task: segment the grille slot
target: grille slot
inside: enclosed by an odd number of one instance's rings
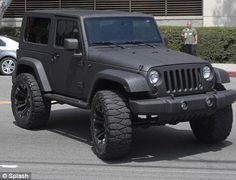
[[[202,90],[203,87],[202,86],[200,72],[200,68],[188,68],[186,69],[181,69],[164,71],[164,77],[166,88],[166,92],[169,93],[186,92],[191,91],[195,91]]]

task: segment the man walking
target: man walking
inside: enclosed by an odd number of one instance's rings
[[[184,48],[185,52],[192,55],[196,55],[196,46],[198,41],[198,37],[197,32],[195,28],[192,28],[192,23],[193,22],[189,21],[188,20],[186,28],[184,28],[181,35],[184,39]]]

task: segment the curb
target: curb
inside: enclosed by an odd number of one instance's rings
[[[236,64],[227,64],[213,63],[212,66],[218,68],[225,70],[227,73],[228,71],[229,77],[231,77],[236,78]]]
[[[229,71],[228,73],[230,77],[234,77],[235,79],[236,75],[236,71]]]

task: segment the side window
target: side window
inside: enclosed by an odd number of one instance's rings
[[[64,39],[69,38],[75,38],[79,40],[79,31],[77,23],[77,21],[73,20],[58,20],[57,22],[56,39],[55,44],[56,46],[60,46],[60,47],[64,46]]]
[[[48,44],[49,34],[49,32],[51,20],[47,18],[43,18],[29,17],[27,20],[26,30],[25,31],[25,35],[24,37],[26,42],[36,43],[41,44]]]
[[[6,43],[2,40],[0,38],[0,45],[1,47],[6,46]]]

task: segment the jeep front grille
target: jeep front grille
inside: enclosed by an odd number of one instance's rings
[[[164,71],[164,77],[166,89],[167,94],[168,93],[173,93],[193,91],[198,91],[203,89],[202,83],[201,80],[201,69],[199,68],[189,68],[185,69],[181,69],[169,70]]]

